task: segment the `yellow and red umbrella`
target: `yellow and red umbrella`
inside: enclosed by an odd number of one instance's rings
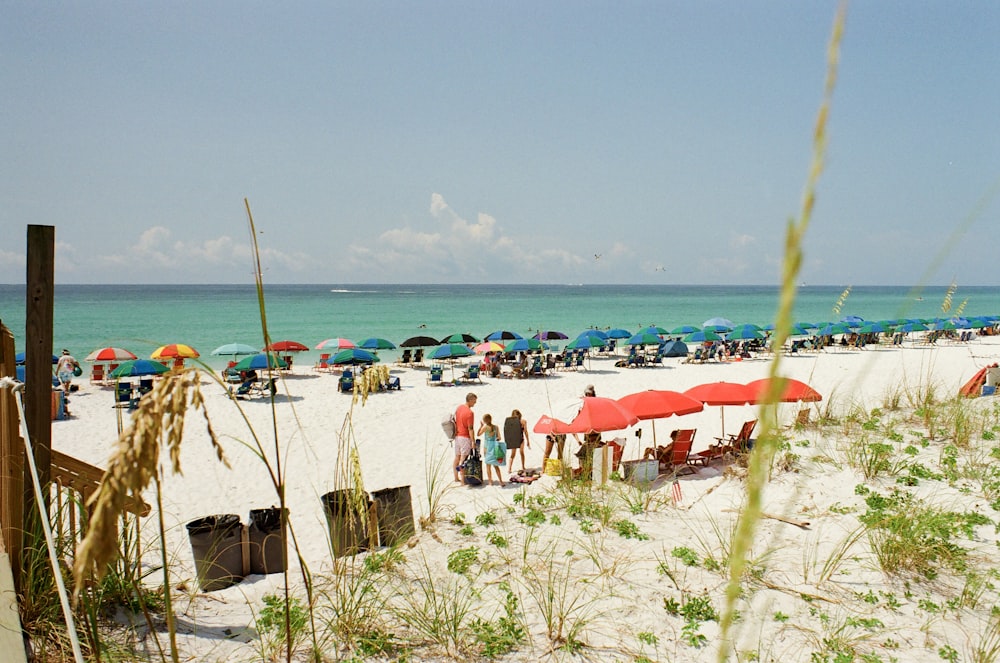
[[[159,360],[166,359],[175,359],[196,358],[200,356],[199,352],[191,346],[184,344],[169,344],[157,348],[150,356],[151,359]]]

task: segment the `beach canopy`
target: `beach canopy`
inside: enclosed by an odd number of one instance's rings
[[[260,353],[240,360],[232,369],[236,371],[261,370],[279,368],[287,368],[287,362],[280,357],[272,353]]]
[[[308,346],[296,341],[287,340],[273,342],[264,348],[264,351],[285,353],[294,352],[303,352],[309,350]]]
[[[109,373],[110,377],[117,379],[122,377],[141,376],[161,374],[167,372],[169,369],[161,363],[145,359],[134,359],[125,361]]]
[[[399,346],[404,348],[411,347],[430,347],[440,345],[438,340],[428,336],[414,336],[403,341]]]
[[[247,344],[237,343],[229,343],[215,348],[210,354],[214,356],[236,356],[257,354],[259,349]]]
[[[200,356],[199,352],[191,346],[184,344],[169,344],[160,347],[153,351],[149,358],[158,360],[162,359],[179,358],[196,358]]]
[[[137,359],[135,354],[125,349],[114,347],[105,347],[93,351],[85,357],[85,361],[92,362],[116,362]]]
[[[356,347],[356,344],[352,341],[348,339],[339,337],[329,338],[322,341],[315,346],[315,350],[336,350],[352,348]]]
[[[822,400],[822,396],[809,385],[801,381],[789,378],[778,377],[773,379],[781,383],[778,402],[817,402]],[[746,383],[748,387],[755,393],[754,403],[762,403],[766,397],[772,383],[772,378],[765,378]]]
[[[687,346],[683,341],[677,340],[673,340],[664,344],[658,352],[659,352],[662,357],[686,357],[689,351]]]
[[[373,352],[359,348],[349,348],[340,351],[335,355],[327,360],[327,365],[347,365],[370,364],[381,361]]]

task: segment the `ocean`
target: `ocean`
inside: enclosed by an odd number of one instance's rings
[[[778,288],[769,286],[613,285],[265,285],[265,311],[272,340],[295,340],[312,347],[326,338],[343,337],[358,342],[370,337],[386,338],[397,345],[415,334],[439,338],[462,331],[479,338],[501,328],[529,336],[540,330],[557,330],[573,337],[587,328],[624,328],[633,332],[653,324],[669,329],[685,324],[700,326],[707,319],[720,316],[738,323],[772,323],[778,306]],[[57,285],[55,292],[54,321],[54,351],[67,347],[79,360],[98,347],[119,346],[146,358],[159,345],[183,342],[196,348],[210,367],[223,367],[227,359],[209,355],[219,345],[236,342],[260,347],[263,336],[254,285]],[[918,293],[907,287],[869,286],[851,288],[838,313],[834,310],[845,288],[829,286],[804,286],[799,289],[793,320],[816,323],[836,320],[851,314],[870,320],[942,317],[947,287],[929,287]],[[963,315],[1000,315],[1000,287],[960,286],[951,298],[950,315],[960,308]],[[24,349],[25,317],[25,285],[0,285],[0,321],[14,333],[17,351]],[[312,350],[296,360],[314,364],[320,353]],[[397,351],[381,351],[383,360],[395,360]]]

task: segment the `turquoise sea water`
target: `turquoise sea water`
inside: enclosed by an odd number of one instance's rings
[[[737,323],[751,322],[763,325],[773,321],[779,298],[776,286],[564,285],[283,285],[265,286],[266,312],[272,340],[293,339],[312,347],[324,339],[339,336],[359,341],[372,336],[385,338],[397,344],[413,335],[440,337],[463,331],[480,338],[499,328],[530,336],[540,329],[561,331],[573,337],[586,328],[622,327],[631,331],[653,323],[669,329],[685,324],[699,326],[710,317],[723,316]],[[127,348],[142,357],[164,343],[187,343],[200,351],[209,366],[223,366],[226,360],[208,356],[212,349],[231,341],[261,346],[262,333],[255,287],[249,285],[57,285],[54,314],[54,349],[68,348],[80,359],[96,348],[111,345]],[[932,287],[918,293],[902,287],[854,287],[838,315],[832,310],[843,292],[843,287],[810,286],[799,289],[794,316],[795,321],[822,322],[853,314],[869,320],[905,317],[941,317],[947,287]],[[24,349],[25,286],[0,284],[0,320],[14,332],[17,350]],[[952,299],[952,314],[964,301],[963,315],[1000,315],[1000,287],[960,287]],[[320,354],[314,350],[298,359],[313,364]],[[397,357],[391,350],[379,354],[386,360]]]

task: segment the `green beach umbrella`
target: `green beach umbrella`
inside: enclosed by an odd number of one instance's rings
[[[260,353],[245,358],[238,362],[232,369],[238,371],[255,370],[263,370],[269,368],[287,368],[287,364],[284,359],[272,353]]]
[[[110,377],[117,379],[124,377],[141,376],[161,374],[166,372],[170,369],[162,363],[145,359],[136,359],[122,362],[119,366],[109,373]]]

